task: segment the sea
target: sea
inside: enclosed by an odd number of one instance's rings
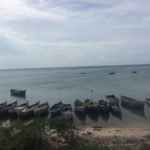
[[[141,100],[145,101],[146,96],[150,96],[150,65],[127,65],[125,66],[107,66],[85,67],[77,67],[55,68],[48,68],[26,69],[10,69],[0,70],[0,102],[7,101],[8,103],[16,100],[20,103],[27,101],[32,104],[38,101],[42,103],[48,101],[50,106],[60,101],[64,103],[69,103],[73,106],[75,100],[78,99],[83,100],[87,99],[92,99],[98,102],[98,100],[102,99],[106,100],[106,95],[115,94],[120,100],[120,96],[122,95],[134,98],[134,99]],[[112,126],[113,127],[150,127],[150,107],[146,103],[144,107],[144,112],[140,112],[141,110],[134,111],[121,107],[121,117],[116,116],[110,113],[108,117],[106,118],[101,115],[87,115],[83,120],[79,117],[74,114],[74,122],[79,123],[105,126],[106,127]],[[10,95],[10,88],[19,89],[24,89],[27,91],[26,98],[20,98],[14,97]],[[115,72],[115,75],[109,75],[110,72]],[[137,73],[133,73],[133,71],[137,71]]]

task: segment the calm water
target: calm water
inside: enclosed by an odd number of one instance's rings
[[[57,68],[35,69],[31,69],[9,70],[0,70],[0,102],[5,100],[10,101],[17,99],[10,96],[10,88],[23,89],[27,89],[27,95],[26,99],[31,103],[35,102],[39,100],[42,102],[48,101],[51,106],[58,101],[62,101],[65,103],[69,103],[73,104],[74,100],[78,98],[82,100],[88,98],[94,99],[97,101],[100,99],[105,99],[105,95],[110,94],[115,94],[120,99],[120,95],[124,95],[135,98],[141,100],[145,100],[145,96],[150,95],[150,65],[139,65],[135,66],[118,66],[96,67],[89,67],[67,68]],[[87,123],[100,124],[106,126],[130,126],[135,127],[146,126],[144,127],[150,126],[150,107],[145,104],[145,112],[139,115],[140,112],[132,112],[129,110],[121,108],[122,112],[122,119],[116,117],[110,114],[109,118],[105,119],[100,116],[96,116],[92,117],[87,115]],[[113,71],[117,73],[114,75],[108,75],[108,73]],[[131,72],[136,69],[138,72],[136,75]],[[81,122],[76,116],[75,118],[76,122]],[[86,72],[88,74],[79,74],[82,72]],[[24,101],[22,98],[17,100],[20,101]],[[92,89],[95,92],[91,92]]]

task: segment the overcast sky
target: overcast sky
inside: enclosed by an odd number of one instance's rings
[[[20,68],[43,67],[79,66],[110,65],[133,64],[145,64],[150,63],[150,0],[0,0],[0,68]]]

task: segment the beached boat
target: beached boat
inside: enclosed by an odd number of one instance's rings
[[[8,114],[10,118],[16,118],[17,116],[17,109],[14,107],[10,107],[8,110]]]
[[[17,106],[17,101],[13,101],[15,102],[12,102],[8,104],[7,105],[8,112],[8,116],[12,118],[16,118],[17,117],[17,113],[15,109]]]
[[[149,96],[147,97],[146,98],[146,102],[150,107],[150,96]]]
[[[2,102],[0,104],[0,108],[6,107],[7,105],[7,101]]]
[[[61,115],[63,108],[64,105],[61,101],[55,104],[50,108],[51,116],[52,117]]]
[[[11,96],[24,97],[26,97],[26,90],[20,90],[14,89],[10,89]]]
[[[17,100],[13,102],[7,104],[7,107],[11,108],[12,107],[16,107],[17,105]]]
[[[6,107],[2,107],[4,108],[0,108],[0,117],[4,118],[7,117],[8,117],[8,108]]]
[[[142,108],[143,110],[144,107],[144,103],[146,102],[142,101],[136,100],[132,98],[124,96],[121,96],[121,105],[124,106],[132,108]]]
[[[7,101],[0,103],[0,117],[5,118],[7,115],[8,117],[8,110],[7,105]]]
[[[106,99],[110,102],[109,103],[110,106],[115,105],[119,106],[119,99],[114,95],[106,95]]]
[[[33,109],[33,112],[35,116],[47,116],[49,113],[49,106],[48,102],[41,104],[37,107]]]
[[[77,99],[76,100],[74,103],[74,109],[76,113],[85,113],[85,104],[81,101]]]
[[[23,119],[25,119],[33,117],[34,113],[33,114],[34,110],[34,109],[38,108],[40,102],[39,101],[31,105],[26,106],[22,109],[21,110],[18,114],[18,118],[19,117]],[[44,105],[43,103],[42,106]]]
[[[73,119],[72,108],[71,104],[65,104],[63,105],[62,118],[68,120],[69,120]]]
[[[119,119],[122,119],[122,113],[120,107],[116,105],[112,105],[111,107],[110,105],[110,110],[111,114]]]
[[[16,106],[19,107],[25,107],[26,106],[27,108],[28,104],[28,101],[21,103]]]
[[[40,102],[39,100],[38,102],[36,102],[32,104],[28,105],[28,108],[33,108],[39,106]],[[43,104],[42,103],[42,105],[43,105]]]
[[[32,117],[33,117],[33,108],[30,108],[26,107],[24,108],[19,112],[18,113],[18,117],[22,119],[26,119]]]
[[[99,100],[98,105],[99,110],[100,112],[105,114],[108,113],[109,113],[109,105],[106,101],[102,100]]]
[[[119,99],[114,95],[107,95],[106,97],[109,102],[109,109],[112,114],[120,119],[122,118],[121,110],[119,106]]]
[[[98,105],[95,101],[88,99],[86,99],[85,102],[85,106],[87,111],[89,112],[93,112],[97,113],[98,111]]]

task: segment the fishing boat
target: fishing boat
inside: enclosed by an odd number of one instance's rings
[[[113,105],[111,107],[110,105],[110,110],[111,114],[119,119],[122,119],[122,115],[120,107],[121,106]]]
[[[18,114],[18,118],[19,117],[22,119],[27,119],[33,117],[34,113],[33,114],[34,110],[34,109],[38,108],[40,101],[39,101],[35,103],[27,106],[28,107],[24,107]],[[42,106],[46,105],[47,103],[46,104],[42,104]]]
[[[62,118],[68,120],[72,120],[73,119],[72,108],[71,104],[64,104],[62,114]]]
[[[86,109],[88,112],[92,112],[97,113],[98,111],[98,105],[95,101],[88,99],[85,100],[85,105]]]
[[[122,118],[122,115],[121,110],[119,106],[119,99],[114,95],[107,95],[106,97],[109,102],[109,109],[112,114],[116,117],[120,119]]]
[[[51,116],[52,117],[53,117],[61,115],[63,108],[64,105],[61,101],[55,104],[50,108]]]
[[[0,103],[0,117],[2,118],[6,118],[4,117],[8,116],[8,110],[7,105],[7,101]]]
[[[33,108],[30,108],[26,107],[24,108],[20,111],[18,113],[18,117],[22,119],[26,119],[32,117],[33,115]]]
[[[74,109],[76,113],[85,113],[85,106],[83,102],[77,99],[76,100],[74,103]]]
[[[7,101],[2,102],[0,104],[0,108],[6,107],[7,105]]]
[[[126,107],[133,108],[139,108],[143,109],[144,107],[144,103],[146,102],[142,101],[136,100],[132,98],[124,96],[121,96],[121,105]]]
[[[17,100],[13,102],[7,104],[7,107],[11,108],[12,107],[16,107],[17,105]]]
[[[39,106],[40,102],[39,100],[38,102],[36,102],[32,104],[29,105],[28,108],[33,108]],[[43,104],[42,103],[42,105],[43,105]]]
[[[99,100],[98,104],[99,112],[101,112],[103,114],[109,113],[109,104],[105,101],[103,100]]]
[[[14,107],[10,107],[8,110],[8,114],[10,118],[17,118],[17,109]]]
[[[8,104],[7,103],[8,112],[8,116],[11,118],[16,118],[17,117],[17,113],[15,109],[17,106],[17,101],[13,101],[15,102],[12,102]]]
[[[33,109],[33,112],[35,116],[47,116],[49,113],[49,106],[48,102],[41,104],[37,107]]]
[[[22,97],[26,97],[26,90],[20,90],[14,89],[10,89],[11,96]]]
[[[110,106],[115,105],[119,106],[119,100],[116,96],[112,94],[113,95],[106,95],[106,99],[110,102],[109,103]]]
[[[146,101],[147,105],[149,105],[150,107],[150,96],[148,96],[147,98],[146,96]]]
[[[28,101],[21,103],[16,106],[19,107],[25,107],[26,106],[27,108],[28,104]]]

